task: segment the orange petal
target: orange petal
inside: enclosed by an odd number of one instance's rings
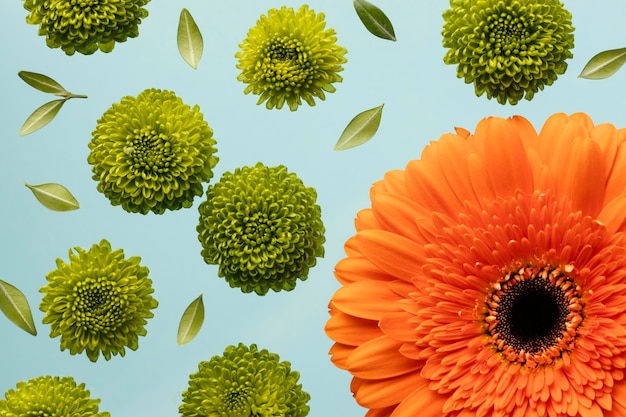
[[[608,177],[606,181],[606,199],[612,199],[619,195],[626,194],[626,143],[622,142],[617,150],[609,172],[607,173]]]
[[[381,230],[363,230],[356,235],[357,241],[362,253],[371,262],[382,270],[394,276],[408,281],[420,271],[425,259],[424,250],[423,246],[419,245],[415,242],[396,234]]]
[[[512,196],[518,188],[525,194],[531,193],[534,189],[531,169],[521,137],[515,127],[515,123],[495,117],[481,121],[476,129],[475,137],[482,136],[484,149],[485,167],[490,176],[494,191],[501,197],[507,197]]]
[[[406,167],[406,179],[407,187],[410,197],[418,204],[432,211],[436,211],[445,213],[449,215],[456,213],[463,208],[462,202],[460,202],[455,193],[446,180],[443,172],[438,169],[437,165],[429,160],[411,160]]]
[[[559,190],[566,192],[570,195],[573,210],[582,210],[584,215],[589,215],[595,218],[600,211],[604,197],[605,181],[606,171],[603,157],[599,145],[594,141],[588,138],[578,138],[580,139],[574,140],[566,159],[568,160],[568,167],[561,174],[560,179],[556,180],[560,183]]]
[[[356,317],[372,320],[378,320],[383,316],[391,312],[397,312],[401,311],[401,305],[397,303],[401,298],[393,291],[389,287],[386,282],[378,281],[361,281],[346,285],[336,291],[332,299],[332,303],[335,308],[343,312]]]
[[[336,367],[342,369],[347,370],[346,363],[347,359],[354,349],[354,347],[336,343],[330,348],[329,353],[331,356],[331,360]]]
[[[362,256],[353,256],[351,257],[345,258],[338,262],[335,268],[335,275],[338,281],[345,285],[353,282],[373,280],[390,281],[394,279],[393,277],[374,265],[366,258]]]
[[[396,234],[401,235],[415,241],[420,239],[420,234],[417,229],[416,220],[417,217],[422,217],[429,214],[423,207],[417,204],[408,198],[401,195],[386,193],[377,193],[371,197],[373,211],[382,228]]]
[[[416,325],[410,322],[414,319],[416,315],[402,311],[397,313],[388,314],[382,317],[380,321],[380,330],[387,335],[399,341],[415,341],[418,339],[415,333]]]
[[[626,194],[623,194],[604,205],[597,217],[607,228],[611,233],[622,232],[626,232]]]
[[[442,411],[444,402],[446,398],[439,395],[428,388],[428,384],[424,383],[415,387],[415,390],[398,405],[390,417],[443,417]]]
[[[416,385],[422,384],[424,380],[417,371],[412,373],[406,374],[390,378],[377,380],[364,380],[355,394],[356,399],[360,405],[370,408],[383,408],[397,405],[414,390]]]
[[[409,359],[399,353],[399,349],[401,342],[396,341],[386,336],[381,337],[371,340],[357,347],[349,356],[346,363],[349,371],[355,376],[359,378],[370,379],[384,379],[414,372],[420,369],[422,365],[422,362]]]
[[[383,335],[376,321],[367,320],[355,317],[344,313],[340,311],[336,311],[328,321],[325,326],[325,331],[328,337],[337,342],[348,345],[357,346],[370,340],[379,337]]]

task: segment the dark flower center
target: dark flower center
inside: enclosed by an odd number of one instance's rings
[[[173,161],[174,157],[169,140],[165,135],[147,127],[140,129],[135,129],[134,133],[135,137],[130,146],[124,151],[131,156],[133,165],[136,170],[148,173],[157,173],[161,174],[167,172],[174,165]]]
[[[584,318],[583,313],[584,307],[581,297],[581,289],[569,274],[574,267],[529,266],[507,273],[493,286],[486,299],[487,313],[484,320],[490,343],[510,361],[518,362],[531,366],[551,362],[573,347],[577,333],[577,328]]]
[[[518,350],[524,350],[531,353],[536,353],[553,345],[561,335],[564,330],[568,312],[567,308],[568,302],[561,288],[552,286],[549,282],[542,279],[532,279],[518,283],[510,288],[500,299],[496,312],[499,319],[494,332],[500,333],[511,346]]]

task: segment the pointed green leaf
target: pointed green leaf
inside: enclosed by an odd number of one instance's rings
[[[24,184],[30,189],[41,204],[47,208],[54,211],[69,211],[79,209],[79,203],[69,191],[62,185],[53,183],[49,183],[38,185],[30,185],[26,183]]]
[[[196,69],[202,56],[203,48],[203,39],[201,33],[192,16],[187,9],[183,8],[181,11],[177,35],[177,42],[179,51],[184,60],[192,67]]]
[[[359,114],[352,119],[343,132],[340,138],[334,148],[334,150],[343,150],[358,146],[370,140],[378,130],[382,113],[383,105],[367,110]]]
[[[393,27],[389,19],[381,9],[370,3],[364,0],[354,0],[353,4],[358,16],[368,31],[378,37],[389,40],[396,41],[396,39]]]
[[[593,79],[604,79],[610,77],[620,69],[626,61],[626,48],[617,49],[604,51],[597,54],[586,64],[579,76],[580,78]]]
[[[0,309],[8,319],[20,328],[32,335],[36,335],[37,333],[28,302],[22,292],[7,282],[0,280]]]
[[[24,71],[19,71],[18,76],[27,83],[33,87],[38,90],[46,93],[61,94],[66,94],[69,92],[63,88],[60,84],[51,78],[45,75],[32,72]]]
[[[201,295],[193,301],[192,301],[183,314],[179,324],[177,339],[177,343],[180,345],[184,345],[193,340],[201,328],[204,320],[204,307]]]
[[[19,132],[21,136],[29,134],[43,127],[52,121],[66,100],[64,99],[57,99],[49,102],[36,109],[28,118],[24,123]]]

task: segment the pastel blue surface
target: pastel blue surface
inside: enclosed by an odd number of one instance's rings
[[[244,85],[236,80],[235,53],[250,27],[271,7],[302,5],[293,1],[238,0],[218,2],[203,0],[170,1],[154,0],[147,6],[150,14],[140,26],[140,36],[117,45],[112,53],[68,57],[59,49],[49,49],[35,27],[26,23],[21,0],[6,1],[0,16],[0,130],[0,278],[20,288],[30,302],[39,334],[33,338],[0,315],[0,395],[20,381],[42,375],[71,375],[102,400],[101,408],[115,417],[176,415],[190,373],[196,372],[198,362],[222,353],[227,344],[253,343],[278,354],[300,372],[303,388],[311,394],[311,417],[361,417],[367,411],[356,404],[349,391],[350,375],[332,365],[327,353],[333,342],[324,335],[328,301],[339,286],[333,275],[334,265],[344,256],[343,243],[354,233],[353,220],[358,210],[369,206],[369,187],[389,170],[403,168],[410,159],[418,158],[424,145],[459,125],[472,131],[482,117],[524,115],[538,128],[554,112],[586,112],[596,121],[626,127],[626,69],[605,81],[589,81],[577,77],[589,58],[599,51],[626,46],[625,4],[619,0],[591,2],[566,1],[574,19],[576,46],[567,73],[533,99],[508,107],[474,95],[473,87],[456,78],[456,68],[444,65],[441,41],[442,13],[447,7],[446,1],[412,0],[376,2],[393,22],[398,40],[394,43],[374,37],[362,26],[350,1],[310,1],[310,8],[326,14],[327,25],[337,30],[338,42],[348,50],[343,83],[314,107],[303,105],[296,113],[257,106],[255,96],[243,94]],[[283,164],[317,190],[326,229],[326,255],[293,292],[271,293],[264,297],[242,293],[217,277],[217,267],[203,263],[196,231],[198,198],[193,207],[157,216],[126,213],[97,192],[87,160],[88,146],[97,119],[112,103],[151,87],[175,91],[188,105],[199,105],[216,138],[219,159],[213,182],[224,172],[260,161],[267,165]],[[138,256],[149,267],[159,305],[136,352],[92,364],[85,355],[72,356],[59,350],[59,338],[51,339],[38,308],[46,273],[55,268],[55,258],[68,259],[68,249],[77,246],[87,248],[106,237],[114,248],[123,248],[127,256]],[[28,86],[16,75],[21,69],[46,74],[73,92],[90,96],[85,100],[70,100],[51,124],[29,136],[19,137],[17,132],[28,115],[51,97]],[[380,129],[371,141],[360,147],[336,153],[332,148],[354,114],[385,103]],[[206,49],[197,71],[182,60],[175,44],[180,8],[189,9],[203,34]],[[57,182],[67,186],[82,205],[79,211],[60,213],[46,210],[24,185]],[[176,345],[177,324],[186,306],[202,292],[207,316],[199,336],[185,347]]]

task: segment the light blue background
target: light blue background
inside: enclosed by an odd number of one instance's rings
[[[313,10],[326,13],[327,25],[337,30],[338,42],[349,51],[341,85],[316,107],[303,106],[296,112],[269,110],[256,105],[256,97],[243,95],[244,85],[236,80],[235,53],[250,27],[271,7],[302,5],[296,1],[235,0],[218,2],[206,0],[153,0],[147,7],[150,14],[141,24],[139,37],[117,45],[112,53],[68,57],[59,49],[49,49],[35,27],[26,24],[22,0],[5,1],[0,18],[0,159],[0,278],[21,288],[30,302],[39,334],[33,338],[0,315],[0,395],[20,381],[41,375],[71,375],[102,400],[101,408],[115,417],[176,415],[190,373],[196,372],[198,362],[222,353],[227,345],[244,342],[274,351],[301,373],[303,388],[311,394],[311,417],[362,417],[366,412],[351,398],[348,373],[332,366],[327,353],[332,343],[324,334],[328,300],[339,286],[332,275],[335,263],[343,257],[343,243],[354,233],[353,218],[358,210],[369,205],[368,188],[389,170],[403,168],[428,142],[460,125],[472,131],[481,117],[525,115],[538,129],[551,113],[585,111],[596,121],[626,126],[625,100],[626,70],[602,82],[576,78],[587,61],[598,51],[626,46],[626,5],[621,1],[566,1],[574,17],[576,44],[568,72],[530,101],[507,107],[474,95],[473,87],[456,78],[456,69],[442,63],[441,28],[446,1],[418,0],[376,1],[393,22],[398,40],[394,43],[374,37],[360,24],[350,0],[308,2]],[[198,198],[192,209],[153,215],[128,214],[97,192],[87,160],[89,141],[97,120],[112,103],[152,87],[175,91],[188,105],[198,104],[214,131],[220,160],[213,181],[217,181],[223,172],[261,161],[267,165],[284,164],[317,192],[326,228],[326,255],[293,292],[269,293],[266,297],[240,293],[217,277],[217,267],[203,263],[196,231]],[[46,273],[55,268],[55,258],[67,259],[67,249],[77,246],[87,248],[106,237],[114,248],[123,248],[127,256],[139,255],[150,270],[159,306],[137,351],[93,364],[84,355],[72,356],[59,350],[59,339],[50,339],[38,308]],[[88,100],[70,100],[50,126],[22,138],[16,134],[29,113],[52,97],[29,87],[16,76],[19,70],[46,73],[74,93],[89,95]],[[332,150],[343,129],[355,114],[385,103],[380,129],[371,142],[339,153]],[[191,69],[180,56],[175,43],[178,20],[182,6],[191,12],[204,35],[205,49],[198,70]],[[81,210],[65,213],[51,212],[38,204],[24,183],[58,182],[67,186],[81,203]],[[176,331],[182,311],[203,292],[207,318],[196,340],[183,347],[176,345]]]

